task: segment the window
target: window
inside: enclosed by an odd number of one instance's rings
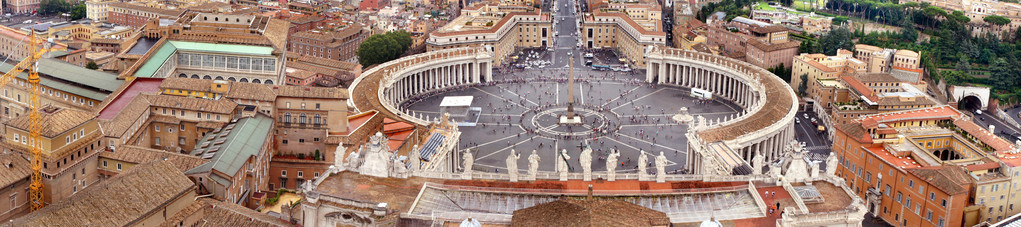
[[[121,163],[117,163],[116,168],[118,170],[122,170],[122,165]]]
[[[282,144],[288,144],[288,140],[282,140]]]
[[[160,145],[161,139],[160,141],[160,137],[156,137],[154,138],[155,144],[156,145]]]
[[[154,129],[156,132],[160,132],[160,126],[158,125],[156,125],[155,124]]]
[[[299,139],[299,143],[304,143],[305,142],[304,139]]]
[[[103,168],[104,167],[107,167],[108,165],[106,160],[105,159],[102,163]]]
[[[941,206],[945,208],[947,207],[947,203],[946,199],[942,199],[941,205],[943,205]]]
[[[180,125],[180,131],[183,131],[181,132],[185,131],[185,125],[181,124],[183,125]]]
[[[288,176],[287,175],[287,171],[286,170],[282,170],[281,172],[281,176],[284,177]]]
[[[914,183],[913,185],[913,180],[909,180],[909,184],[908,184],[910,188],[915,188],[913,187]],[[984,190],[984,187],[983,188]]]
[[[319,172],[314,172],[314,177],[317,178],[319,177]]]
[[[931,221],[932,219],[933,212],[931,210],[927,210],[926,215],[926,220]]]
[[[297,176],[299,177],[303,177],[303,171],[297,171]]]
[[[897,202],[901,202],[902,200],[902,194],[901,192],[897,192],[896,200]]]
[[[890,196],[891,194],[891,187],[888,183],[885,188],[885,194],[886,196]]]

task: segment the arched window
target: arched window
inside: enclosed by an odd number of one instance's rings
[[[181,75],[180,73],[178,77],[181,78],[188,78],[188,75],[182,73]]]
[[[212,80],[212,77],[210,75],[206,75],[201,79]]]
[[[320,114],[316,114],[315,116],[314,114],[314,124],[318,125],[321,124],[322,124],[321,117],[321,115]]]
[[[257,79],[253,79],[252,82],[252,83],[256,83],[257,84],[261,83],[261,80]]]
[[[303,112],[301,115],[300,113],[299,122],[301,124],[306,124],[307,122],[307,118],[305,114]]]
[[[240,82],[248,82],[250,81],[246,78],[242,78],[241,77]]]
[[[272,85],[274,84],[272,80],[266,80],[265,79],[264,84]]]
[[[200,77],[198,75],[194,74],[190,77],[194,79],[199,79]]]
[[[284,116],[284,123],[290,123],[291,121],[291,114],[289,113],[285,113]]]
[[[233,82],[238,81],[233,77],[229,77],[228,80]]]
[[[218,76],[214,79],[218,80],[222,80],[225,79],[221,76]]]

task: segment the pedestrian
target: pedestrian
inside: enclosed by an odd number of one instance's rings
[[[773,192],[771,192],[771,198],[775,198],[775,191]]]

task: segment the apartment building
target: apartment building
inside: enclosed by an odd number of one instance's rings
[[[52,58],[44,58],[37,62],[40,79],[40,102],[44,105],[48,105],[57,107],[91,111],[97,105],[103,101],[125,81],[115,79],[116,75],[88,69]],[[2,109],[0,116],[8,119],[26,115],[29,111],[30,84],[27,82],[28,72],[23,72],[0,90],[0,105]],[[0,64],[0,70],[10,70],[14,63]]]
[[[68,108],[46,106],[40,109],[41,115],[40,124],[42,128],[40,142],[41,149],[43,188],[43,199],[45,203],[55,203],[68,198],[97,182],[98,178],[97,168],[98,153],[105,148],[95,115],[89,112]],[[2,144],[9,152],[16,152],[26,157],[30,156],[30,143],[35,142],[31,137],[29,131],[31,121],[29,115],[22,115],[4,123],[4,139]]]
[[[12,218],[21,216],[28,213],[29,209],[28,198],[29,180],[31,172],[29,161],[22,155],[15,153],[0,153],[0,172],[5,173],[0,175],[0,195],[5,195],[0,197],[0,222],[6,223]]]
[[[351,23],[336,22],[334,23],[327,23],[327,29],[316,29],[297,32],[289,36],[288,41],[288,50],[292,52],[300,54],[342,61],[351,61],[357,57],[357,51],[362,41],[368,37],[371,32],[358,23],[351,22]]]
[[[581,40],[584,47],[591,49],[615,49],[620,53],[620,57],[628,61],[625,63],[635,67],[645,68],[645,52],[650,46],[661,45],[666,45],[666,32],[662,31],[662,20],[658,19],[646,19],[637,21],[627,14],[623,13],[608,13],[596,12],[584,16],[582,23],[582,29]]]
[[[121,2],[102,3],[100,6],[105,5],[106,7],[106,11],[102,13],[101,9],[97,9],[97,17],[106,14],[106,22],[139,28],[146,24],[149,20],[157,18],[178,18],[182,16],[186,10],[182,9],[164,9],[151,7],[135,3]]]
[[[736,17],[730,22],[723,21],[721,17],[713,15],[708,21],[709,29],[707,36],[710,45],[718,46],[722,54],[734,57],[763,68],[791,67],[794,58],[797,54],[797,49],[800,45],[799,41],[788,39],[789,30],[784,27],[742,17]]]
[[[200,192],[212,194],[214,199],[250,207],[256,203],[250,199],[253,194],[267,190],[268,171],[272,150],[272,133],[274,129],[273,118],[262,114],[255,114],[254,116],[241,118],[236,123],[232,123],[207,134],[190,154],[208,160],[208,162],[185,172],[190,178],[197,179]]]
[[[437,30],[431,32],[426,42],[426,51],[465,47],[489,47],[493,53],[494,65],[503,64],[507,57],[518,47],[531,48],[542,48],[551,46],[554,38],[552,26],[553,16],[547,13],[536,12],[534,8],[514,5],[499,5],[483,2],[479,2],[463,9],[461,15]]]
[[[115,3],[120,1],[112,0],[85,0],[86,8],[86,18],[97,21],[107,21],[110,10],[110,4]]]
[[[809,97],[819,96],[814,91],[818,90],[810,85],[820,80],[830,80],[839,78],[842,75],[853,75],[867,72],[867,64],[853,57],[851,52],[846,50],[838,50],[836,56],[828,56],[821,54],[807,54],[803,53],[793,59],[792,69],[791,67],[792,75],[790,86],[797,89],[803,83],[808,84],[810,88],[807,92]],[[803,75],[807,75],[806,81],[802,81]]]
[[[1015,191],[1017,187],[1007,188],[1017,177],[1006,178],[1011,171],[998,170],[1007,163],[1016,162],[1019,158],[1006,154],[1016,151],[1016,147],[970,121],[967,116],[948,105],[864,116],[847,123],[839,124],[834,139],[833,154],[838,156],[840,164],[837,170],[837,175],[847,180],[846,184],[861,197],[866,199],[871,213],[892,224],[900,226],[970,226],[978,223],[979,219],[996,221],[1009,215],[1011,201],[992,201],[1011,199],[1005,191]]]
[[[112,149],[107,149],[99,154],[98,172],[101,179],[107,179],[127,171],[135,166],[154,161],[165,161],[172,165],[181,172],[187,171],[199,166],[209,161],[209,160],[194,156],[161,150],[129,145],[123,145]]]
[[[134,141],[135,145],[174,152],[185,153],[194,149],[199,143],[199,139],[203,138],[207,133],[216,130],[234,119],[238,104],[228,100],[210,100],[168,95],[141,95],[135,98],[147,98],[151,109],[147,130]]]
[[[920,55],[916,52],[909,50],[886,49],[864,44],[855,44],[855,58],[868,64],[868,72],[873,73],[890,73],[903,81],[919,84],[923,83],[921,79],[922,73],[920,66]]]

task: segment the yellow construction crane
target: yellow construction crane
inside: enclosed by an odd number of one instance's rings
[[[50,51],[50,47],[37,48],[43,41],[37,40],[33,30],[29,35],[29,42],[30,54],[26,58],[22,60],[0,78],[0,87],[4,86],[15,78],[19,74],[27,70],[29,73],[27,80],[30,94],[29,99],[29,105],[31,109],[29,116],[31,121],[31,124],[29,129],[31,137],[30,144],[31,165],[30,190],[29,196],[30,204],[30,210],[35,211],[41,209],[44,205],[42,191],[43,187],[41,171],[42,167],[41,156],[41,127],[40,123],[41,119],[40,109],[41,105],[40,96],[40,79],[37,70],[37,61]]]

